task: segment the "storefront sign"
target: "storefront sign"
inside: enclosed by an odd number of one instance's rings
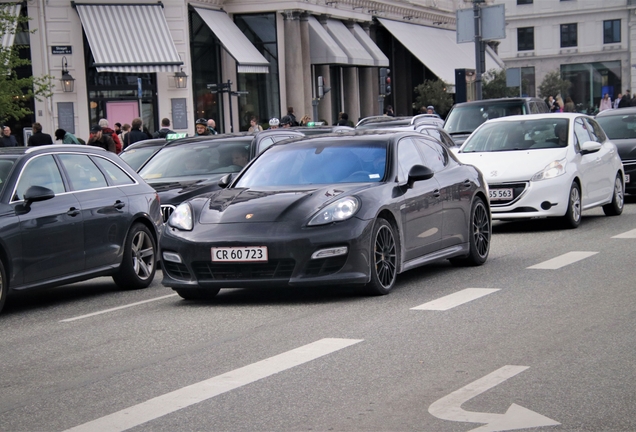
[[[67,55],[72,54],[72,46],[51,46],[52,54]]]
[[[58,127],[66,131],[75,134],[74,117],[74,107],[73,102],[57,102],[58,120]]]

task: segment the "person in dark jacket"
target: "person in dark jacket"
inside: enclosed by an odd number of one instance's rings
[[[11,135],[11,131],[10,127],[6,126],[1,126],[2,135],[0,139],[0,147],[14,147],[18,145],[17,141],[15,137],[16,136]]]
[[[631,97],[630,90],[628,89],[621,99],[618,106],[620,108],[629,107],[631,102]]]
[[[124,148],[125,148],[134,143],[139,141],[148,140],[148,135],[142,131],[143,122],[142,122],[141,118],[134,118],[131,125],[131,130],[127,133],[125,137],[126,141]]]
[[[89,145],[99,147],[111,152],[116,153],[116,145],[114,141],[110,135],[103,134],[102,127],[98,125],[96,125],[91,128],[91,136],[86,144]]]
[[[42,132],[42,125],[36,121],[32,126],[33,134],[29,137],[28,142],[28,147],[34,146],[38,146],[50,144],[53,144],[53,140],[51,136]]]
[[[289,116],[291,120],[291,126],[299,126],[299,122],[298,122],[294,113],[294,108],[291,106],[289,106],[287,110],[287,116]]]
[[[338,126],[349,126],[349,121],[348,114],[344,112],[340,113],[337,123]]]
[[[168,134],[172,134],[176,133],[174,131],[170,129],[170,120],[167,118],[163,118],[161,122],[162,128],[153,134],[153,138],[166,138]]]

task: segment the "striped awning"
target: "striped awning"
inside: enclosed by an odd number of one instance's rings
[[[194,9],[219,40],[227,52],[236,60],[238,73],[269,73],[269,63],[237,26],[225,12],[194,7]]]
[[[372,66],[375,64],[375,60],[356,38],[352,32],[346,27],[344,23],[339,20],[333,19],[327,19],[323,25],[327,31],[345,53],[348,58],[348,64],[358,66]]]
[[[12,25],[11,23],[7,23],[2,26],[7,25],[6,31],[1,34],[0,37],[2,44],[2,48],[6,49],[12,47],[14,43],[15,37],[15,21],[13,24],[14,28],[12,29],[8,27]],[[21,4],[0,4],[0,8],[4,9],[4,12],[13,17],[17,19],[20,14]]]
[[[99,72],[143,73],[162,72],[178,72],[183,64],[172,39],[161,4],[109,4],[75,4],[95,61],[94,65]]]

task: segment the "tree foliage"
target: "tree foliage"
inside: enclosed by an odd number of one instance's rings
[[[453,104],[453,98],[447,91],[450,85],[440,80],[433,81],[427,80],[420,84],[414,89],[416,94],[415,103],[416,107],[425,107],[430,105],[434,106],[437,113],[443,117],[448,113]]]
[[[19,77],[15,68],[31,65],[30,59],[21,59],[19,55],[20,46],[15,45],[7,48],[0,47],[0,122],[4,122],[10,118],[18,120],[32,113],[30,106],[30,100],[35,97],[38,101],[51,96],[53,86],[51,82],[52,77],[47,75],[40,77]],[[0,34],[4,35],[11,34],[15,35],[18,30],[22,27],[26,28],[28,18],[20,16],[16,17],[11,11],[15,9],[15,4],[10,3],[0,5]]]
[[[506,71],[502,69],[502,70],[491,69],[482,75],[482,99],[488,99],[508,97],[518,97],[520,93],[519,91],[519,87],[507,87],[506,82]]]
[[[557,69],[545,75],[544,79],[538,87],[540,97],[546,98],[549,96],[555,96],[559,94],[565,99],[571,86],[571,82],[567,80],[562,80],[560,70]]]

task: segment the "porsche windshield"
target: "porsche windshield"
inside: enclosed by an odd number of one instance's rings
[[[532,120],[495,122],[485,124],[471,135],[461,150],[462,153],[477,152],[493,152],[566,147],[568,142],[568,128],[569,120],[561,118],[543,118]]]
[[[284,185],[288,186],[314,184],[349,183],[379,182],[384,178],[386,169],[387,144],[383,142],[359,142],[335,143],[321,140],[304,143],[272,147],[262,155],[253,163],[239,180],[235,187],[275,186]]]

